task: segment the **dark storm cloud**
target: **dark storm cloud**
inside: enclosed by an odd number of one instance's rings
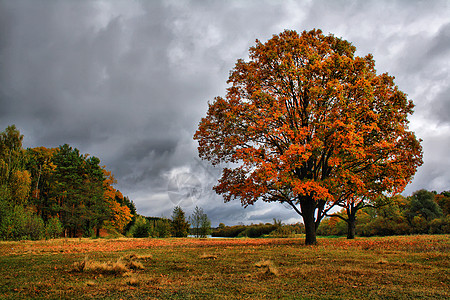
[[[201,117],[205,115],[208,101],[225,93],[227,76],[238,58],[247,58],[249,48],[257,38],[264,41],[285,29],[306,30],[318,28],[349,40],[358,48],[358,55],[374,54],[378,70],[395,75],[398,84],[416,104],[416,112],[412,118],[411,128],[424,140],[425,163],[408,189],[408,193],[420,188],[449,189],[450,165],[445,153],[450,139],[449,120],[449,48],[449,1],[137,1],[4,1],[0,5],[0,127],[16,124],[25,136],[25,144],[30,147],[39,146],[55,147],[67,143],[99,158],[114,173],[121,191],[135,201],[139,212],[145,215],[170,216],[173,206],[181,202],[189,214],[196,205],[203,207],[214,223],[223,222],[229,224],[270,221],[274,218],[293,221],[299,220],[294,212],[281,206],[262,203],[243,209],[238,201],[226,203],[211,190],[220,175],[220,169],[211,169],[207,162],[198,162],[195,143],[192,138]],[[182,182],[186,177],[188,183],[200,182],[201,193],[192,198],[187,187],[174,188],[174,183]]]

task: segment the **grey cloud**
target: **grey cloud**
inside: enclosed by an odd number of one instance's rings
[[[247,57],[249,48],[257,38],[263,41],[285,29],[306,30],[320,28],[353,42],[361,55],[373,52],[379,70],[396,76],[398,85],[416,102],[416,111],[411,124],[424,141],[425,163],[408,189],[426,187],[443,188],[449,185],[450,162],[430,159],[443,153],[446,127],[448,123],[449,25],[448,19],[449,7],[447,1],[420,2],[400,1],[235,1],[59,1],[0,1],[0,127],[16,124],[25,136],[25,144],[29,147],[39,146],[54,147],[67,143],[100,158],[118,180],[117,187],[136,202],[139,214],[170,216],[174,204],[168,194],[168,181],[178,172],[191,172],[202,182],[203,194],[185,209],[189,211],[197,204],[203,207],[213,221],[226,223],[271,221],[273,217],[295,220],[296,214],[282,206],[264,203],[243,209],[238,200],[227,204],[210,190],[220,175],[220,170],[210,168],[207,162],[197,161],[196,142],[191,139],[201,118],[207,111],[207,101],[225,93],[227,78],[237,59]],[[433,133],[419,128],[435,126]]]
[[[443,25],[440,29],[438,33],[433,39],[430,44],[430,45],[429,49],[427,53],[429,57],[437,58],[441,58],[441,56],[447,54],[450,50],[450,22],[448,23]]]
[[[429,109],[427,116],[432,119],[436,122],[447,125],[450,125],[450,84],[447,83],[442,85],[439,89],[438,93],[434,96],[430,102]]]

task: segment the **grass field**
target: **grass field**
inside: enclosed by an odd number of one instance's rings
[[[450,299],[450,235],[371,238],[358,238],[349,242],[343,238],[318,238],[318,246],[305,246],[303,238],[293,239],[104,239],[63,239],[44,241],[0,242],[0,299],[207,299]]]

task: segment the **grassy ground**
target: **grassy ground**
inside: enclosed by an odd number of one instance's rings
[[[65,239],[31,242],[0,242],[0,299],[164,299],[450,299],[450,235],[374,238],[358,238],[349,242],[343,238],[324,239],[318,238],[318,246],[303,246],[304,239],[120,239],[115,240]]]

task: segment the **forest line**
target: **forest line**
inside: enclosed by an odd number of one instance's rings
[[[56,148],[39,147],[24,149],[22,145],[23,136],[13,124],[0,134],[0,239],[5,240],[38,239],[64,237],[99,237],[100,233],[119,236],[124,235],[131,237],[184,237],[190,234],[200,237],[210,235],[218,237],[289,237],[304,233],[303,223],[291,224],[283,224],[281,220],[274,219],[273,223],[227,226],[222,222],[217,228],[211,228],[211,221],[201,207],[196,207],[192,215],[187,217],[181,207],[175,207],[171,218],[147,217],[138,214],[134,202],[114,188],[115,180],[113,174],[100,164],[99,158],[85,154],[80,154],[79,150],[66,144]],[[424,190],[420,190],[407,197],[397,195],[390,197],[380,197],[380,203],[357,210],[355,231],[358,236],[421,234],[429,233],[434,234],[450,233],[450,191],[437,192]],[[322,221],[317,231],[317,235],[344,235],[349,231],[347,213],[344,209]]]

